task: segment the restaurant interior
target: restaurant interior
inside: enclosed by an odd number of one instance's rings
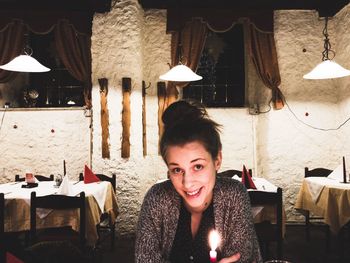
[[[283,0],[278,1],[174,0],[66,0],[54,1],[32,0],[0,0],[0,193],[4,193],[0,219],[0,244],[7,244],[6,233],[21,233],[19,246],[10,251],[20,260],[24,260],[28,242],[33,233],[30,229],[33,216],[29,203],[33,197],[28,193],[27,199],[14,193],[29,183],[48,186],[54,193],[83,192],[87,214],[84,244],[94,248],[86,262],[134,262],[134,238],[141,205],[147,190],[156,183],[167,178],[167,168],[159,152],[159,141],[164,128],[160,117],[168,106],[179,99],[193,99],[204,104],[211,118],[221,124],[222,156],[221,175],[256,183],[259,191],[273,193],[273,203],[261,197],[255,198],[250,184],[246,184],[253,206],[260,208],[253,214],[264,260],[279,259],[293,263],[334,262],[349,262],[350,222],[350,172],[350,141],[349,137],[350,101],[350,5],[348,0],[321,1]],[[167,74],[178,65],[183,65],[200,79],[170,79]],[[9,63],[19,55],[34,58],[36,63],[26,68],[10,68]],[[55,211],[37,220],[37,224],[57,224]],[[77,213],[68,217],[75,220],[74,231],[79,229],[81,216]],[[111,239],[102,240],[103,227],[100,223],[107,218],[108,225],[105,231]],[[325,62],[336,68],[311,71]],[[50,181],[35,180],[37,174],[49,177]],[[100,200],[100,190],[107,194]],[[267,228],[269,237],[263,238]]]

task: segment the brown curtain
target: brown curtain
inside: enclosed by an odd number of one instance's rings
[[[6,25],[0,32],[0,65],[6,64],[14,58],[22,53],[24,46],[24,33],[26,28],[22,21],[18,20],[14,20]],[[0,83],[4,83],[9,81],[13,79],[17,76],[18,72],[3,70],[0,69]]]
[[[181,31],[173,32],[171,40],[171,67],[176,66],[180,62],[190,68],[195,72],[196,70],[204,47],[207,34],[207,24],[200,19],[196,18],[185,24],[185,27]],[[167,90],[167,101],[166,106],[168,106],[177,99],[178,93],[174,82],[169,82]],[[184,83],[176,83],[176,85],[182,88],[186,86],[188,82]]]
[[[275,109],[282,109],[284,105],[283,96],[279,87],[281,80],[280,76],[274,37],[273,33],[259,31],[254,25],[255,24],[250,24],[249,29],[249,44],[248,42],[249,50],[249,55],[251,58],[258,74],[265,86],[266,86],[272,90],[272,101]]]
[[[91,40],[89,35],[82,34],[77,32],[72,24],[70,24],[68,20],[60,20],[57,24],[55,31],[55,41],[57,50],[60,57],[63,63],[70,73],[77,79],[84,83],[84,95],[85,103],[88,108],[91,108],[91,92],[92,88],[91,79]]]

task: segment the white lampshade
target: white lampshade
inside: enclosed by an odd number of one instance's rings
[[[48,68],[39,63],[36,59],[28,55],[20,55],[18,56],[8,63],[0,66],[0,69],[11,71],[24,72],[45,72],[50,71],[50,68]]]
[[[180,64],[170,69],[168,72],[164,74],[159,77],[160,79],[166,81],[170,81],[185,82],[201,80],[203,78],[202,77],[193,72],[190,68],[184,65]]]
[[[303,76],[304,79],[325,79],[338,78],[348,76],[350,75],[350,70],[348,70],[344,68],[335,62],[330,60],[325,60],[317,65],[315,68],[308,73]]]

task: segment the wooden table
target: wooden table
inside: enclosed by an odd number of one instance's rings
[[[344,225],[350,221],[350,184],[345,184],[333,179],[330,179],[326,177],[309,177],[304,179],[298,194],[294,208],[302,212],[306,209],[316,215],[323,217],[326,224],[330,225],[330,229],[333,233],[337,234]]]
[[[58,188],[55,188],[53,180],[48,182],[39,182],[38,187],[32,188],[20,188],[24,182],[0,184],[0,192],[5,193],[5,232],[12,232],[25,231],[30,229],[30,195],[32,191],[36,192],[38,196],[53,194],[58,194]],[[98,236],[96,226],[100,219],[101,212],[108,212],[114,221],[118,213],[118,207],[116,197],[110,182],[102,182],[86,184],[82,181],[77,182],[69,182],[72,190],[72,196],[84,191],[86,196],[86,232],[87,244],[92,245],[96,243]],[[70,210],[44,210],[37,214],[37,228],[57,227],[71,225],[74,230],[79,230],[79,213],[77,209]]]

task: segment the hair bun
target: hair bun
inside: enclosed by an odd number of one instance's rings
[[[182,100],[181,100],[171,104],[165,111],[162,116],[162,120],[165,126],[170,126],[183,122],[192,122],[204,119],[204,118],[208,118],[208,115],[203,105],[200,104],[194,101]]]

